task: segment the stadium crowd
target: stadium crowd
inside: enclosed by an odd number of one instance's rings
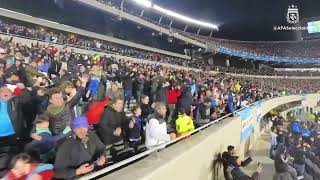
[[[0,77],[1,127],[0,136],[0,144],[1,176],[6,174],[5,179],[18,179],[22,177],[38,176],[71,179],[101,168],[109,164],[117,162],[150,148],[171,140],[213,120],[256,101],[268,98],[285,95],[314,92],[318,91],[319,87],[315,80],[307,80],[265,79],[228,77],[224,74],[213,75],[202,71],[198,72],[176,69],[154,64],[139,64],[98,55],[79,54],[65,49],[57,49],[53,46],[46,47],[38,44],[31,47],[15,43],[10,40],[0,40]],[[132,115],[127,118],[128,113],[124,112],[124,106],[132,111]],[[132,107],[133,98],[136,102]]]
[[[92,50],[125,56],[133,57],[146,60],[172,64],[186,67],[203,69],[206,70],[213,70],[223,72],[240,74],[259,75],[263,75],[290,76],[318,76],[320,72],[279,72],[281,71],[276,72],[270,69],[254,69],[234,67],[225,67],[206,64],[202,63],[198,61],[191,60],[172,57],[150,52],[127,47],[119,45],[114,43],[106,42],[99,40],[72,34],[53,31],[45,31],[40,28],[37,29],[32,27],[10,23],[4,21],[0,21],[0,32],[3,33],[21,36],[36,39],[43,41],[55,43],[80,48]]]
[[[141,59],[151,60],[164,63],[176,64],[181,66],[199,68],[202,66],[195,61],[162,55],[158,53],[154,53],[133,48],[128,48],[128,47],[113,43],[77,35],[59,32],[51,31],[46,32],[42,29],[37,29],[34,27],[29,27],[24,25],[20,25],[3,21],[0,21],[0,32],[4,33],[17,35],[25,37],[37,39],[43,41],[49,42],[76,47],[88,49],[98,51],[102,51],[115,54],[119,54],[125,56],[133,57]]]
[[[317,92],[320,88],[316,80],[265,79],[232,77],[223,74],[211,74],[204,71],[180,70],[155,64],[140,64],[121,59],[109,58],[96,54],[92,55],[75,53],[66,49],[58,49],[52,45],[46,46],[35,44],[30,47],[23,44],[14,43],[12,39],[0,41],[0,126],[5,128],[0,128],[0,177],[7,179],[20,179],[38,177],[45,179],[57,178],[72,179],[99,169],[171,140],[224,115],[263,99],[286,95]],[[142,52],[102,43],[95,40],[88,40],[53,32],[48,33],[43,31],[12,24],[0,22],[0,31],[62,44],[71,44],[93,48],[104,49],[112,52],[154,61],[183,65],[178,59]]]
[[[307,107],[306,110],[300,109],[296,109],[294,113],[290,113],[287,120],[280,116],[276,111],[268,113],[265,117],[267,121],[265,122],[272,122],[271,131],[271,145],[269,155],[270,158],[274,160],[275,171],[272,180],[297,180],[301,179],[306,180],[315,180],[319,179],[320,171],[319,137],[320,131],[319,122],[320,112],[314,112],[312,108]],[[245,179],[258,180],[263,167],[259,163],[255,172],[250,177],[242,171],[241,167],[245,167],[252,162],[252,158],[249,157],[242,161],[240,159],[234,146],[228,146],[227,150],[223,153],[221,158],[224,168],[224,175],[226,180],[235,179]],[[281,111],[292,107],[296,107],[299,103],[295,102],[290,105],[284,105],[277,111]]]
[[[273,178],[274,180],[291,179],[295,179],[314,180],[319,179],[320,171],[319,136],[320,132],[319,125],[319,113],[313,112],[312,108],[307,108],[306,117],[300,116],[302,111],[297,112],[298,118],[294,116],[291,122],[285,122],[282,117],[276,116],[272,118],[273,125],[271,129],[271,139],[270,158],[274,159],[275,171],[276,171]],[[303,117],[303,120],[299,119],[298,117]]]
[[[210,41],[220,47],[236,51],[237,52],[242,52],[254,55],[261,56],[277,57],[284,58],[291,58],[295,59],[295,58],[318,59],[320,58],[320,40],[305,40],[301,41],[283,42],[251,42],[237,41],[217,39],[210,39]]]
[[[178,31],[181,35],[182,34],[190,39],[197,40],[202,43],[209,42],[213,43],[218,47],[224,48],[238,52],[241,52],[259,56],[266,56],[284,58],[290,58],[294,59],[297,58],[316,59],[320,59],[320,39],[311,40],[293,41],[266,42],[260,41],[262,42],[252,41],[253,42],[247,41],[241,41],[222,39],[207,37],[186,32]]]

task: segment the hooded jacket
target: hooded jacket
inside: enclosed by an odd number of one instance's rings
[[[178,115],[178,119],[176,121],[176,130],[179,135],[183,135],[189,132],[190,131],[194,130],[195,128],[192,118],[186,115],[187,114],[181,114],[183,115]]]
[[[145,144],[148,149],[150,149],[157,145],[163,144],[164,143],[170,141],[170,137],[168,133],[167,135],[167,125],[163,117],[157,113],[156,112],[148,116],[146,126],[146,135]]]

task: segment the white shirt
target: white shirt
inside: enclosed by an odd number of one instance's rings
[[[279,135],[275,134],[277,133],[271,132],[271,145],[276,146],[277,144],[277,136]]]
[[[171,135],[167,134],[167,127],[166,122],[164,122],[160,124],[158,120],[156,119],[150,119],[148,123],[147,121],[146,128],[146,140],[145,144],[148,149],[150,149],[157,145],[162,144],[166,142],[170,141],[170,136]]]

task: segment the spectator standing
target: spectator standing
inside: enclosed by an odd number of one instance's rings
[[[140,102],[141,101],[141,97],[143,93],[144,87],[144,78],[145,78],[143,74],[139,74],[137,78],[136,79],[135,84],[136,88],[135,86],[136,94],[136,102]]]
[[[132,149],[133,147],[136,153],[138,150],[138,146],[142,143],[143,127],[141,115],[142,110],[141,110],[140,106],[136,105],[138,106],[134,106],[132,109],[133,116],[130,118],[128,128],[129,126],[128,133],[129,141],[129,145]]]
[[[141,107],[142,112],[141,117],[144,122],[146,121],[144,121],[151,113],[152,115],[153,110],[149,102],[150,100],[150,98],[148,96],[144,95],[143,95],[141,99],[140,107]]]
[[[60,72],[62,66],[62,62],[61,62],[59,57],[51,55],[49,55],[52,59],[49,70],[48,71],[48,76],[51,80],[53,77],[52,75],[59,76],[59,72]]]
[[[176,127],[177,135],[178,137],[182,135],[184,135],[191,131],[195,129],[195,127],[193,121],[191,117],[186,115],[184,109],[179,109],[178,112],[178,119],[176,121]]]
[[[112,83],[111,86],[110,90],[108,91],[107,95],[111,100],[120,98],[123,99],[123,96],[121,92],[120,91],[119,87],[116,83]]]
[[[186,115],[190,116],[191,112],[192,98],[191,91],[190,87],[186,86],[183,86],[181,91],[181,95],[178,99],[177,107],[176,107],[177,109],[182,108],[185,110],[186,114]]]
[[[25,151],[29,153],[30,154],[34,155],[44,162],[48,162],[50,160],[55,157],[55,150],[58,146],[58,142],[62,139],[64,139],[66,134],[68,134],[72,130],[68,127],[61,133],[54,136],[53,137],[52,133],[49,128],[49,118],[46,114],[41,114],[36,118],[35,125],[35,132],[31,136],[34,140],[30,143],[25,146]]]
[[[167,98],[169,99],[167,99],[169,110],[168,124],[171,124],[171,120],[175,117],[173,117],[174,115],[174,111],[176,110],[176,106],[179,96],[180,98],[181,93],[180,86],[176,86],[175,84],[172,84],[168,90],[167,93]]]
[[[22,95],[18,96],[14,96],[9,88],[5,87],[0,87],[0,115],[1,113],[0,120],[0,152],[2,155],[0,158],[0,176],[6,172],[7,168],[8,162],[12,156],[19,152],[22,145],[20,139],[25,139],[27,135],[26,135],[24,130],[25,126],[25,121],[23,117],[22,106],[24,104],[30,100],[31,96],[30,92],[26,89],[24,85],[20,83],[16,84],[22,91]]]
[[[150,149],[156,146],[164,143],[171,140],[175,139],[176,135],[174,133],[168,134],[167,131],[167,125],[164,118],[165,118],[167,110],[166,107],[167,106],[163,103],[156,103],[154,107],[154,113],[150,115],[147,119],[146,128],[146,146],[149,150]]]
[[[130,109],[130,103],[132,96],[133,84],[132,77],[130,73],[131,72],[125,72],[123,76],[122,77],[122,85],[124,92],[124,102],[126,106],[127,104],[127,109]]]
[[[271,159],[274,159],[275,152],[277,145],[277,130],[275,126],[272,126],[271,129],[271,142],[270,153],[269,155]]]
[[[125,133],[124,129],[125,131],[127,128],[128,122],[124,112],[123,109],[124,104],[122,98],[114,98],[109,106],[105,107],[104,112],[98,124],[97,125],[97,131],[100,137],[106,148],[106,152],[109,158],[113,158],[116,162],[122,153],[123,154],[126,151],[124,141]]]
[[[64,99],[63,95],[62,90],[58,88],[54,88],[49,91],[49,101],[50,103],[47,109],[47,112],[50,118],[50,128],[53,134],[55,135],[63,132],[66,127],[70,125],[73,118],[75,117],[73,109],[78,103],[80,99],[84,94],[84,88],[85,88],[88,81],[88,76],[83,76],[81,79],[81,85],[77,90],[76,94],[70,101],[66,102]]]

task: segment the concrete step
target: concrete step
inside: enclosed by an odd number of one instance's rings
[[[249,175],[252,175],[255,171],[259,162],[262,164],[262,171],[260,180],[271,180],[273,176],[275,171],[274,167],[274,163],[272,159],[269,158],[269,151],[271,144],[270,145],[271,139],[271,137],[269,133],[264,133],[266,134],[263,134],[256,144],[254,149],[251,151],[253,160],[248,167],[242,169]]]

